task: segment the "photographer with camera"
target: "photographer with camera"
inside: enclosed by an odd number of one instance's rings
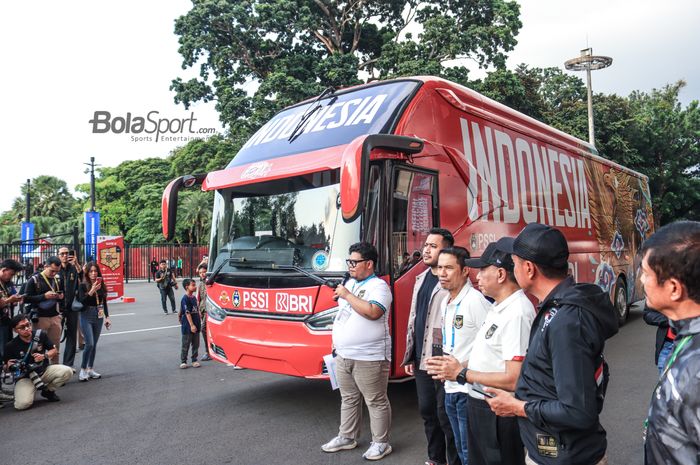
[[[6,368],[12,372],[15,379],[14,395],[15,399],[15,409],[24,410],[32,406],[35,392],[39,390],[42,396],[52,403],[60,400],[54,390],[62,386],[72,377],[73,373],[69,366],[55,364],[49,365],[48,360],[57,356],[58,350],[51,341],[46,332],[40,329],[33,330],[31,321],[24,314],[14,316],[11,321],[11,326],[18,335],[5,345],[3,360],[6,364]]]
[[[25,303],[30,304],[29,318],[37,327],[45,332],[57,349],[51,357],[51,363],[57,364],[59,359],[60,341],[62,328],[61,303],[64,297],[63,287],[58,275],[61,268],[61,262],[57,256],[48,257],[44,270],[33,275],[26,284],[25,293]]]
[[[166,299],[169,299],[171,305],[171,309],[173,314],[177,313],[173,288],[177,289],[178,287],[177,280],[174,272],[172,268],[169,269],[166,260],[160,260],[160,268],[155,275],[155,281],[160,293],[162,307],[165,314],[167,315]]]
[[[16,273],[22,272],[23,268],[21,264],[15,260],[11,259],[7,259],[0,263],[0,357],[2,357],[5,344],[9,342],[12,338],[12,330],[10,326],[10,321],[14,313],[16,304],[21,304],[23,300],[22,295],[18,293],[13,283],[13,279]]]
[[[61,267],[59,271],[60,280],[63,284],[63,288],[65,293],[62,305],[65,328],[65,346],[63,356],[63,364],[73,368],[78,340],[79,324],[79,312],[75,312],[71,311],[71,307],[76,296],[78,286],[82,278],[82,268],[77,260],[75,250],[71,250],[67,247],[60,247],[58,253],[61,263]]]

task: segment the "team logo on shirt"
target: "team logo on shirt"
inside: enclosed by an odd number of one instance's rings
[[[463,315],[455,315],[453,325],[455,329],[461,329],[463,326],[464,321],[463,320]]]
[[[363,298],[365,294],[365,290],[364,289],[359,291],[357,297],[361,299]]]
[[[495,324],[492,324],[490,328],[487,331],[485,335],[486,340],[487,339],[491,338],[497,329],[499,327]]]

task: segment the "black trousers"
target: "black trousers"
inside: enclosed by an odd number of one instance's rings
[[[161,298],[161,302],[163,311],[167,314],[166,297],[170,301],[172,312],[175,313],[176,311],[176,306],[174,294],[174,291],[172,287],[168,287],[165,289],[159,288]]]
[[[457,451],[451,425],[445,411],[445,395],[443,382],[434,380],[425,370],[415,369],[415,380],[420,414],[423,420],[425,433],[428,443],[428,457],[430,461],[440,464],[461,465]]]
[[[78,341],[79,319],[80,313],[71,310],[69,306],[64,312],[65,328],[64,327],[65,335],[65,344],[62,364],[73,368],[76,352],[76,348]]]
[[[484,465],[525,465],[524,447],[520,437],[517,417],[499,417],[491,410],[486,401],[470,397],[468,405],[468,444],[469,464]]]
[[[181,338],[181,363],[186,363],[188,354],[190,348],[191,346],[191,358],[192,364],[198,360],[199,338],[199,333],[194,333],[188,332],[187,334],[183,334]]]

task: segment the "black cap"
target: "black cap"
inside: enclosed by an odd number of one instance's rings
[[[504,237],[495,242],[490,243],[479,258],[471,259],[467,259],[465,262],[466,266],[473,268],[484,268],[492,265],[497,267],[506,269],[508,271],[513,271],[514,265],[512,258],[508,250],[512,249],[513,238]]]
[[[512,247],[509,252],[523,259],[531,261],[537,264],[548,266],[554,268],[562,268],[567,265],[569,255],[568,244],[561,231],[555,228],[537,223],[530,223],[522,230],[512,243]]]

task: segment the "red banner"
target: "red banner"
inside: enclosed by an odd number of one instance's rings
[[[124,243],[123,236],[98,236],[97,241],[97,254],[100,271],[103,277],[103,281],[106,286],[108,299],[109,302],[122,301],[124,294]]]

